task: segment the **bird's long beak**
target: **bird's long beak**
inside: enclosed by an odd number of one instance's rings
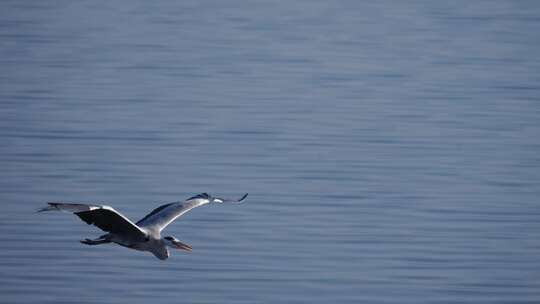
[[[188,251],[192,251],[192,246],[189,245],[181,242],[179,241],[173,241],[173,244],[177,247],[175,248]]]

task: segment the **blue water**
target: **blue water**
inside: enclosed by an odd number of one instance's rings
[[[0,303],[540,303],[540,4],[535,1],[375,1],[118,1],[2,1],[0,9]],[[176,252],[164,263],[151,255],[112,245],[87,247],[77,241],[102,233],[67,213],[34,214],[47,201],[106,202],[135,221],[160,204],[187,198],[203,191],[229,198],[250,192],[246,204],[203,206],[183,216],[165,231],[194,247],[192,253]]]

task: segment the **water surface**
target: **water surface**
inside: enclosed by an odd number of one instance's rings
[[[0,195],[0,303],[10,303],[540,303],[540,131],[540,4],[522,1],[393,2],[321,1],[226,1],[135,2],[5,1],[0,6]],[[106,202],[135,221],[160,204],[184,199],[202,191],[230,198],[249,192],[246,204],[205,206],[186,215],[165,230],[194,247],[193,253],[176,252],[164,263],[150,255],[115,246],[86,247],[77,241],[101,233],[70,214],[34,214],[47,201]]]

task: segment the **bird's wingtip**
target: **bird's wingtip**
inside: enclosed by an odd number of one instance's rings
[[[56,210],[60,211],[60,208],[57,206],[61,203],[53,202],[47,202],[48,205],[44,207],[37,209],[36,212],[40,212]]]
[[[46,211],[52,210],[56,209],[49,203],[48,204],[50,205],[36,209],[35,212],[38,213]]]
[[[244,194],[238,201],[239,202],[243,201],[248,195],[248,193]]]

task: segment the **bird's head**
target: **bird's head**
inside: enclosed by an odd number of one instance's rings
[[[192,251],[192,247],[190,245],[180,242],[179,240],[172,236],[167,236],[163,238],[163,239],[166,245],[172,248],[185,250],[188,251]]]

